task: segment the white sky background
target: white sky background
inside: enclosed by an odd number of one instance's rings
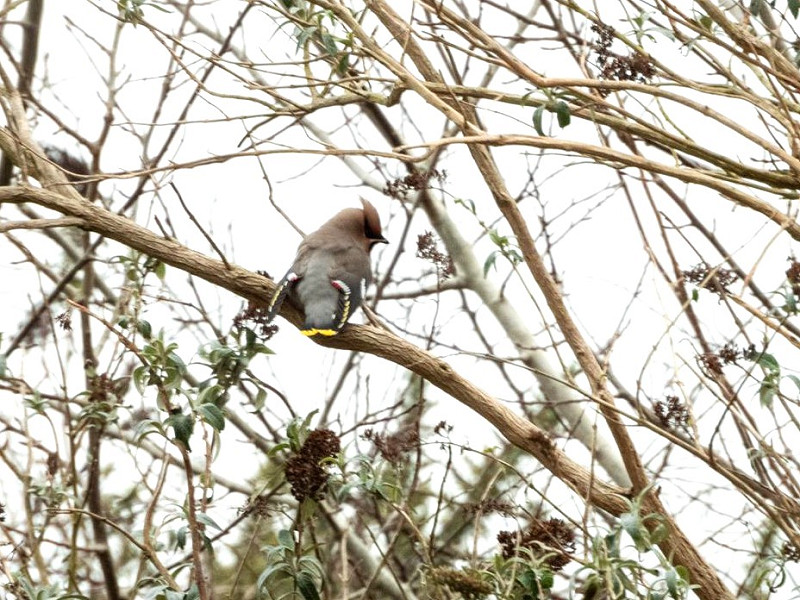
[[[543,177],[538,193],[547,200],[546,217],[565,211],[552,226],[551,237],[567,236],[553,249],[558,273],[563,278],[567,300],[581,326],[598,346],[604,346],[621,321],[626,324],[613,352],[615,372],[635,391],[639,376],[647,395],[660,400],[672,379],[680,381],[687,367],[695,368],[691,336],[681,337],[679,328],[662,337],[681,310],[652,267],[648,267],[624,197],[620,193],[607,200],[604,188],[615,180],[610,170],[567,157],[560,161],[550,158],[541,168],[553,177]],[[177,185],[186,203],[231,261],[253,270],[262,269],[279,278],[290,264],[300,238],[269,204],[267,186],[256,158],[241,158],[220,164],[156,175]],[[94,46],[110,47],[114,31],[113,18],[99,16],[98,6],[114,12],[114,2],[46,2],[38,74],[47,73],[49,88],[42,97],[70,125],[92,139],[100,129],[106,90],[103,80],[109,66]],[[263,159],[278,204],[307,233],[343,207],[356,206],[361,195],[373,202],[381,213],[389,239],[395,241],[404,223],[398,203],[359,183],[340,161],[288,154]],[[280,333],[267,344],[277,353],[252,365],[254,370],[286,394],[297,412],[303,415],[323,403],[346,354],[318,347],[283,322]],[[769,291],[782,285],[787,257],[795,250],[785,236],[768,245],[775,231],[752,213],[734,210],[709,193],[692,189],[686,193],[709,227],[723,233],[744,268],[757,264],[762,287]],[[186,162],[237,151],[246,128],[264,119],[267,109],[255,103],[206,96],[195,103],[189,118],[204,122],[183,128],[169,155],[171,161]],[[145,27],[126,27],[122,33],[119,102],[131,129],[142,131],[152,118],[166,60],[165,50]],[[7,342],[25,316],[40,284],[14,248],[0,239],[0,328]],[[453,147],[438,167],[447,170],[446,195],[474,201],[480,219],[493,224],[499,212],[462,147]],[[428,387],[427,424],[445,420],[457,426],[453,437],[476,448],[496,444],[496,432],[457,402]],[[368,403],[372,410],[391,402],[405,385],[405,375],[367,355],[362,369],[371,374],[370,397],[360,396],[337,404],[345,424],[353,422]],[[171,189],[162,186],[160,199],[139,204],[136,221],[157,232],[153,217],[168,212],[181,243],[213,256],[201,233],[188,221]],[[141,145],[122,127],[113,128],[101,167],[106,174],[137,170],[142,166]],[[491,364],[442,347],[434,349],[479,386],[503,399],[504,386]],[[720,131],[707,130],[695,116],[673,115],[694,138],[746,161],[756,158],[741,139],[722,139]],[[473,338],[456,334],[471,328],[456,298],[443,297],[436,325],[445,325],[448,339],[468,351],[485,351]],[[256,451],[234,439],[227,439],[219,463],[227,477],[243,479],[253,474],[260,460]],[[268,37],[250,27],[235,42],[260,47],[272,62],[297,59],[289,30]],[[154,302],[143,317],[179,340],[181,357],[191,360],[201,340],[181,336],[173,314]],[[219,306],[218,325],[225,332],[243,302],[229,293],[197,281],[207,307]],[[573,67],[533,44],[516,52],[538,71],[567,77]],[[495,150],[513,194],[524,184],[526,162],[518,147]],[[534,133],[529,112],[518,110],[513,119],[486,109],[481,114],[491,131]],[[422,345],[432,323],[436,298],[415,301],[407,338]],[[431,227],[417,216],[396,273],[413,278],[429,266],[415,257],[416,235]],[[11,371],[35,383],[42,375],[41,358],[34,352],[17,352],[8,363]],[[467,238],[477,241],[477,255],[485,257],[493,250],[471,214],[450,204]],[[540,319],[518,278],[512,278],[504,290],[537,330]],[[676,479],[658,482],[668,488],[661,497],[670,506],[670,492],[678,494],[675,503],[684,504],[682,474],[696,486],[690,462],[669,471]],[[691,523],[696,542],[724,523],[708,522],[699,502],[690,504],[697,514],[680,515],[681,524]],[[238,2],[209,3],[219,29],[225,33],[244,3]],[[46,117],[36,122],[36,139],[55,145],[71,143]],[[101,189],[117,206],[135,184],[133,179],[110,180]],[[513,350],[486,310],[478,309],[478,316],[502,351],[513,357]],[[413,118],[426,135],[441,130],[441,117],[422,106]],[[409,302],[383,301],[378,312],[390,323],[403,322]],[[211,89],[258,98],[259,92],[230,85],[225,74],[216,72],[209,82]],[[702,292],[697,312],[710,324],[720,318],[717,298]],[[84,386],[79,354],[70,358],[69,395],[77,394]],[[576,121],[563,131],[554,126],[553,135],[579,140],[592,133],[593,126]],[[746,523],[720,534],[716,541],[737,549],[750,527]],[[538,231],[539,204],[529,197],[523,205],[532,230]],[[167,30],[177,17],[145,8],[146,17]],[[372,254],[378,273],[398,248],[393,244]],[[307,148],[318,147],[312,139],[300,137],[300,129],[279,141]],[[188,293],[174,269],[168,268],[168,282],[180,293]],[[535,393],[535,382],[520,370],[516,382]],[[699,260],[683,245],[682,266],[689,268]],[[730,332],[727,317],[719,322],[719,345]],[[681,48],[672,48],[676,68],[683,68]],[[50,261],[59,260],[52,246],[40,247]],[[498,260],[497,282],[503,281],[508,267]],[[627,306],[640,278],[645,282],[634,303]],[[663,60],[669,40],[658,38],[659,57]],[[731,102],[730,113],[738,119],[750,118]],[[187,38],[185,42],[207,54],[199,39]],[[20,233],[19,238],[34,245],[38,235]],[[597,200],[566,207],[596,193]],[[657,349],[645,368],[643,358],[656,345]],[[322,114],[341,121],[341,113],[333,110]],[[403,174],[398,165],[390,165],[392,177]],[[709,550],[723,546],[705,545],[705,558],[713,560]],[[241,121],[221,122],[231,115],[247,117]],[[76,22],[92,39],[67,24]],[[647,215],[644,196],[635,198]],[[194,88],[189,82],[183,84],[184,96]],[[0,216],[10,218],[11,209],[3,207]],[[576,224],[596,204],[587,221]],[[740,499],[730,499],[734,515]],[[174,103],[166,111],[180,110],[182,104]],[[625,31],[624,22],[609,23]],[[272,124],[257,133],[276,130]],[[639,448],[648,459],[646,443]],[[413,279],[402,288],[413,289]]]

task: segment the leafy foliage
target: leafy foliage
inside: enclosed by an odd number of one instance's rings
[[[570,2],[240,0],[49,3],[5,2],[0,187],[3,276],[0,347],[0,515],[4,549],[0,581],[8,598],[141,598],[161,600],[228,598],[421,598],[723,600],[793,596],[800,541],[798,317],[800,265],[795,259],[800,152],[797,0],[674,3]],[[263,308],[275,280],[254,268],[285,269],[300,237],[318,218],[357,202],[355,194],[374,195],[390,245],[373,251],[367,328],[352,323],[336,338],[308,341]]]

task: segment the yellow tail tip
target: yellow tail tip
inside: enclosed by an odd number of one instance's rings
[[[313,328],[309,329],[301,330],[301,333],[306,336],[311,336],[319,334],[325,336],[335,336],[338,332],[337,330],[329,329],[319,329]]]

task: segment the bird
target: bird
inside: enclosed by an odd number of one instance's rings
[[[292,266],[280,281],[267,307],[267,323],[273,320],[287,296],[305,312],[305,321],[301,329],[302,334],[308,336],[333,336],[339,333],[355,310],[362,304],[367,287],[371,281],[370,251],[377,244],[389,242],[382,234],[379,214],[372,204],[361,198],[362,208],[348,208],[339,212],[301,242]]]

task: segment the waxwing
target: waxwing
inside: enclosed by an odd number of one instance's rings
[[[365,291],[371,280],[370,250],[376,243],[388,243],[381,233],[380,218],[375,208],[368,202],[362,199],[363,209],[350,208],[342,210],[301,242],[292,266],[280,282],[268,306],[267,320],[272,320],[287,296],[305,313],[305,322],[301,329],[302,334],[309,336],[317,335],[332,336],[337,334],[364,299]]]

